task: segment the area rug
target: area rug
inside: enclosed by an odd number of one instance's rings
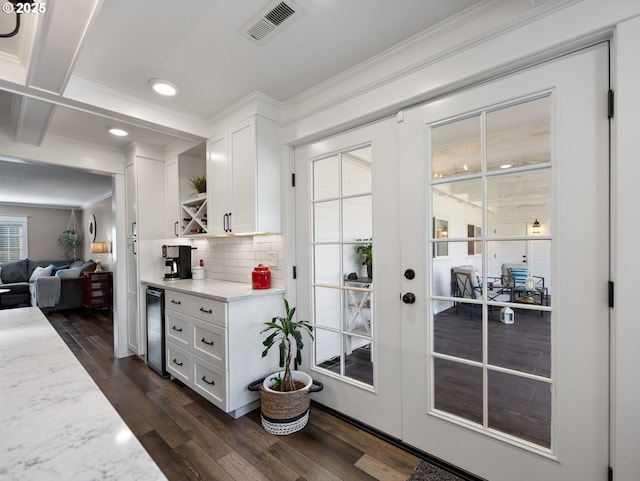
[[[426,461],[422,460],[416,467],[407,481],[463,481],[462,479]]]

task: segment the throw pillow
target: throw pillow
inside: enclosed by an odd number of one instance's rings
[[[75,278],[79,278],[81,273],[81,269],[79,268],[69,268],[71,269],[66,269],[60,270],[56,273],[56,277],[58,277],[62,279]]]
[[[35,282],[36,279],[40,277],[48,277],[52,275],[52,272],[53,266],[50,265],[46,267],[42,267],[40,266],[36,267],[31,276],[29,280],[29,282]]]
[[[57,266],[53,266],[52,273],[52,275],[56,275],[57,272],[64,269],[68,269],[70,267],[67,263],[67,265]]]
[[[528,269],[526,268],[511,268],[510,271],[511,280],[516,283],[525,283],[528,276]]]

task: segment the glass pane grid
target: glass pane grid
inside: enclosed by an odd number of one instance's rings
[[[312,253],[313,265],[314,321],[316,332],[314,343],[314,365],[337,376],[371,385],[373,381],[373,322],[372,283],[362,264],[361,254],[357,248],[371,243],[372,217],[371,146],[365,146],[314,161],[313,170],[314,197],[312,201],[313,223]]]
[[[441,122],[430,129],[431,154],[429,243],[431,275],[430,356],[432,361],[431,408],[444,418],[457,419],[487,433],[546,450],[551,449],[553,376],[551,358],[551,238],[549,229],[551,214],[551,169],[549,123],[550,96],[517,102],[464,119]],[[503,230],[494,226],[520,222],[521,232]],[[439,232],[440,218],[448,220],[446,240]],[[534,218],[546,227],[533,232],[529,227]],[[504,269],[508,263],[515,264],[505,276]],[[448,252],[446,257],[439,257],[436,252]],[[524,252],[516,252],[523,245]]]

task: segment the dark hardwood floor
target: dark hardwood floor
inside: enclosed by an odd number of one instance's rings
[[[161,378],[135,356],[121,359],[113,358],[113,329],[110,315],[79,310],[47,314],[51,323],[170,481],[186,480],[229,481],[338,481],[378,480],[405,481],[421,459],[318,408],[312,408],[309,424],[303,431],[282,437],[269,434],[260,427],[258,410],[236,420],[216,408],[197,394],[176,382]]]

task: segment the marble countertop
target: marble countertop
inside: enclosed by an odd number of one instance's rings
[[[269,295],[275,295],[284,293],[284,289],[280,288],[262,289],[253,289],[251,284],[208,279],[200,280],[187,279],[167,280],[162,279],[158,280],[146,280],[140,281],[144,284],[163,289],[168,289],[224,302],[230,302],[251,297]]]
[[[79,481],[108,480],[128,481],[167,480],[163,474],[82,366],[37,307],[0,310],[0,424],[2,428],[0,439],[0,478],[14,481],[50,480]]]

